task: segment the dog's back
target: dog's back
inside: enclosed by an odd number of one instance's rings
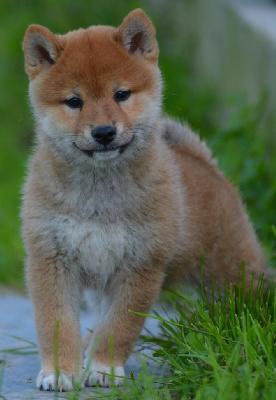
[[[256,285],[260,274],[264,272],[265,262],[263,253],[251,224],[247,216],[237,191],[217,168],[217,164],[205,142],[199,140],[199,136],[192,131],[188,125],[179,123],[167,117],[164,121],[164,138],[173,152],[177,163],[181,171],[183,187],[186,195],[185,200],[189,210],[189,214],[185,222],[189,227],[186,241],[182,244],[183,254],[178,263],[175,259],[168,268],[168,282],[188,279],[199,282],[199,271],[200,257],[203,256],[203,273],[207,283],[213,279],[218,282],[238,283],[241,277],[241,268],[243,263],[245,264],[247,284],[249,287],[252,277],[252,272],[254,271]]]

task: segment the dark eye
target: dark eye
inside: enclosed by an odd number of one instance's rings
[[[114,100],[117,102],[126,101],[130,96],[130,91],[126,90],[121,90],[117,91],[114,95]]]
[[[66,99],[65,102],[66,105],[71,108],[81,108],[83,104],[83,102],[80,98],[76,97],[71,97],[73,98]]]

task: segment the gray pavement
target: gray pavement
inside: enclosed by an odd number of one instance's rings
[[[17,294],[9,293],[0,295],[0,399],[10,400],[33,399],[37,400],[44,399],[63,399],[67,397],[65,393],[41,392],[35,388],[35,380],[40,368],[39,354],[17,355],[1,352],[1,350],[20,347],[29,345],[16,337],[9,336],[13,335],[35,343],[37,343],[37,338],[34,320],[32,305],[29,298]],[[87,329],[91,327],[93,320],[93,316],[89,310],[81,312],[81,328],[83,335]],[[139,371],[139,362],[136,354],[132,354],[127,363],[125,370],[129,377],[131,369],[136,376]],[[153,319],[147,319],[145,326],[154,334],[158,334],[158,321]],[[79,399],[87,399],[93,397],[93,388],[87,388],[80,392]],[[159,305],[159,309],[160,315],[164,313]],[[100,389],[104,391],[108,391],[108,389]],[[1,378],[3,380],[1,388]],[[36,348],[30,350],[38,350]]]

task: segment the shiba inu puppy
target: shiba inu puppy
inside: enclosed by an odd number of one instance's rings
[[[143,11],[138,9],[128,14],[119,27],[96,26],[56,36],[43,26],[31,25],[27,30],[23,45],[26,71],[30,79],[29,94],[36,121],[36,147],[30,161],[28,177],[24,186],[23,207],[23,235],[28,257],[26,272],[28,287],[33,300],[42,362],[42,368],[37,379],[37,387],[44,390],[71,390],[83,367],[82,343],[79,325],[79,312],[81,293],[86,286],[92,289],[99,314],[98,324],[87,346],[88,355],[96,339],[101,338],[91,363],[87,368],[86,385],[110,386],[110,378],[102,373],[110,373],[112,364],[116,376],[124,376],[124,365],[141,330],[144,322],[142,317],[129,313],[129,310],[145,313],[149,312],[163,285],[185,281],[198,282],[200,278],[200,257],[204,255],[204,276],[207,283],[214,277],[218,282],[238,283],[243,261],[245,266],[249,283],[253,270],[256,277],[263,271],[265,263],[263,254],[237,192],[218,170],[206,145],[186,126],[161,117],[162,82],[158,62],[158,46],[153,25]],[[112,361],[109,355],[109,340],[112,335],[114,345]],[[54,334],[58,335],[58,355],[55,359]],[[123,378],[115,377],[115,385],[121,385]],[[56,377],[56,358],[60,373]]]

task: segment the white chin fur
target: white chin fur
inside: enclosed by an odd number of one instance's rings
[[[115,149],[117,150],[109,151],[98,151],[94,152],[93,157],[94,159],[99,160],[108,160],[116,158],[119,154],[120,153],[119,149]]]

